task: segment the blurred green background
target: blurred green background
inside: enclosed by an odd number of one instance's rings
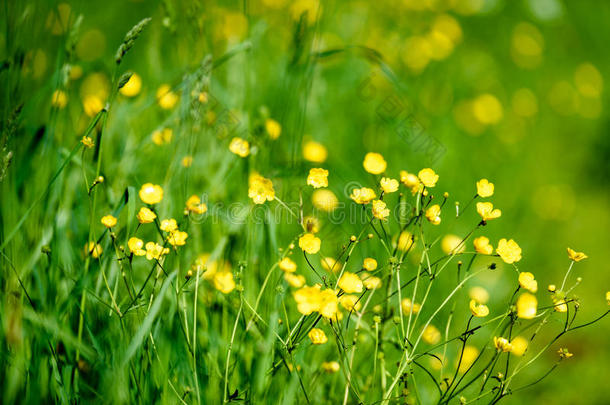
[[[450,200],[468,201],[475,192],[474,181],[485,176],[496,184],[495,205],[503,210],[502,225],[484,229],[494,244],[501,237],[515,238],[523,248],[522,270],[535,273],[542,290],[549,282],[558,284],[568,264],[565,250],[568,246],[587,253],[590,258],[577,266],[575,275],[582,276],[580,320],[592,319],[607,308],[603,295],[610,287],[608,236],[609,223],[610,145],[607,94],[610,3],[590,0],[428,0],[321,2],[309,0],[205,1],[3,1],[0,35],[3,134],[16,106],[24,105],[18,134],[7,145],[20,172],[9,174],[19,187],[21,201],[32,201],[46,185],[27,186],[32,179],[48,178],[90,121],[82,104],[93,93],[105,103],[114,66],[114,53],[129,28],[148,15],[153,19],[121,66],[142,76],[142,94],[132,99],[120,98],[107,126],[112,144],[102,159],[110,183],[109,200],[115,200],[126,186],[140,184],[153,177],[161,178],[170,164],[166,179],[182,176],[179,162],[194,146],[178,141],[159,154],[150,140],[151,132],[164,125],[180,128],[182,118],[156,109],[155,94],[162,82],[178,87],[187,74],[195,72],[208,53],[215,59],[234,49],[240,51],[212,73],[211,94],[219,103],[223,120],[249,131],[268,115],[282,123],[282,140],[263,152],[276,157],[274,176],[301,170],[297,162],[302,139],[312,138],[328,146],[331,172],[342,184],[362,177],[361,159],[368,150],[383,153],[393,173],[431,166],[441,175],[440,187],[450,193]],[[610,393],[604,373],[610,360],[609,323],[606,319],[596,326],[570,334],[562,344],[575,354],[552,377],[515,397],[507,397],[506,403],[542,401],[549,404],[606,403]],[[38,250],[45,240],[44,225],[56,220],[66,232],[63,250],[68,257],[76,253],[70,238],[86,227],[87,207],[65,199],[58,203],[57,217],[28,221],[10,256],[18,268],[37,262],[41,257],[20,258],[16,248]],[[188,180],[209,187],[210,200],[220,200],[228,193],[222,184],[223,159],[215,157],[215,143],[202,140],[204,162]],[[2,195],[4,233],[16,223],[9,210],[25,211],[28,205]],[[56,88],[65,88],[68,104],[63,110],[52,109],[50,101]],[[532,375],[539,375],[556,359],[555,351],[550,351]],[[493,272],[486,283],[501,290],[502,278]],[[187,186],[173,181],[174,193]],[[470,231],[461,225],[454,230],[458,235]],[[68,29],[83,16],[78,30]],[[232,178],[239,179],[243,173],[230,171]],[[299,23],[299,16],[308,9],[307,17]],[[77,266],[76,256],[65,261]],[[51,201],[62,196],[52,192]],[[218,135],[222,140],[232,133]]]

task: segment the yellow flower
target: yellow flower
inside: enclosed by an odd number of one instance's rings
[[[556,285],[554,284],[549,284],[547,287],[547,291],[551,293],[554,293],[556,290]]]
[[[382,283],[381,279],[378,277],[373,276],[369,276],[363,280],[364,287],[369,290],[372,290],[377,289],[381,287]]]
[[[472,365],[479,355],[479,350],[475,347],[470,345],[466,345],[462,353],[462,357],[461,362],[459,365],[459,372],[462,373],[466,372]]]
[[[147,260],[151,260],[155,259],[157,260],[161,259],[162,256],[168,253],[169,253],[169,248],[165,248],[161,245],[158,244],[154,242],[147,242],[145,246],[146,250],[146,256]]]
[[[186,168],[191,167],[193,162],[193,157],[189,155],[184,157],[183,158],[181,161],[182,166]]]
[[[517,309],[517,317],[524,319],[531,319],[535,317],[537,312],[537,306],[538,302],[535,296],[529,293],[524,293],[519,296],[516,303]]]
[[[426,210],[425,215],[428,221],[435,225],[439,225],[441,221],[441,216],[440,218],[441,210],[440,205],[436,204],[431,206]]]
[[[312,195],[312,202],[315,208],[319,209],[323,211],[330,212],[337,208],[339,202],[337,198],[333,192],[325,189],[315,190]]]
[[[306,231],[310,233],[317,233],[319,230],[320,225],[319,221],[316,217],[310,216],[306,216],[308,217],[303,218],[303,224],[305,228]]]
[[[239,137],[234,137],[231,141],[229,147],[230,151],[235,154],[243,158],[247,157],[250,152],[250,147],[249,142]]]
[[[139,197],[144,203],[152,205],[161,202],[163,198],[163,190],[161,186],[150,183],[145,183],[141,188],[139,192]]]
[[[170,234],[167,239],[169,243],[173,246],[182,246],[186,244],[186,240],[188,236],[189,235],[185,232],[177,230],[175,230],[170,232]]]
[[[494,184],[489,182],[487,179],[481,179],[476,183],[478,196],[485,198],[492,196],[494,192]]]
[[[610,291],[607,291],[605,297],[608,305],[610,305]]]
[[[439,330],[434,326],[432,325],[428,325],[423,331],[422,335],[422,339],[427,343],[431,345],[434,345],[440,342],[441,338],[441,334]]]
[[[326,289],[319,292],[318,296],[319,302],[319,308],[318,312],[326,318],[332,318],[337,315],[338,307],[338,299],[334,290],[330,289]]]
[[[363,262],[363,269],[364,269],[368,271],[373,271],[376,269],[377,269],[378,264],[376,260],[372,258],[365,258]]]
[[[520,272],[518,280],[521,287],[533,293],[536,293],[538,289],[538,285],[536,280],[535,279],[533,274],[529,272]]]
[[[419,188],[420,184],[420,180],[419,179],[415,174],[409,173],[406,171],[402,170],[401,172],[400,170],[400,181],[407,187],[411,189],[418,188]]]
[[[81,140],[81,142],[85,147],[89,148],[93,148],[95,145],[91,137],[85,136],[83,136]]]
[[[326,372],[327,373],[334,373],[339,371],[340,369],[340,365],[339,363],[335,361],[330,361],[332,362],[323,362],[321,365],[322,370]]]
[[[312,343],[318,345],[326,343],[328,341],[327,337],[324,332],[324,331],[318,328],[313,328],[309,331],[308,336]]]
[[[112,215],[106,215],[101,218],[101,222],[105,227],[110,228],[114,227],[117,223],[117,218]]]
[[[391,193],[395,192],[398,190],[399,184],[397,180],[385,177],[383,177],[380,181],[380,185],[384,193],[388,194]]]
[[[374,200],[372,204],[372,212],[374,217],[380,220],[386,220],[387,218],[390,214],[390,210],[387,208],[386,203],[381,200]]]
[[[85,254],[90,254],[93,258],[97,258],[100,257],[103,251],[102,246],[93,241],[89,241],[85,246]]]
[[[377,197],[375,193],[371,188],[363,187],[354,189],[353,188],[350,198],[359,204],[367,204]]]
[[[328,153],[326,147],[320,143],[313,141],[307,141],[303,147],[303,156],[305,160],[316,163],[322,163],[326,161]]]
[[[407,315],[412,313],[411,312],[415,313],[419,313],[421,306],[419,303],[412,303],[412,300],[409,298],[405,298],[401,300],[402,313]]]
[[[177,223],[175,219],[171,218],[172,219],[165,219],[161,221],[160,228],[163,231],[168,232],[172,232],[177,230],[178,228]]]
[[[505,352],[510,352],[512,348],[511,344],[506,338],[502,337],[494,337],[493,340],[494,341],[494,345],[498,351]]]
[[[576,262],[578,262],[587,258],[589,257],[584,253],[582,252],[577,252],[570,248],[567,248],[568,256],[570,259]]]
[[[83,106],[85,114],[90,117],[94,117],[98,113],[104,108],[103,102],[98,96],[94,95],[86,95],[83,101]]]
[[[301,288],[304,284],[305,286],[305,281],[306,281],[304,276],[286,272],[284,275],[284,278],[288,284],[295,288]]]
[[[558,312],[563,313],[567,312],[568,308],[567,302],[563,299],[553,298],[554,306],[554,310]]]
[[[450,254],[456,254],[461,253],[465,251],[466,246],[463,242],[462,238],[456,235],[450,234],[444,236],[441,242],[441,248],[445,254],[449,255]]]
[[[320,249],[321,244],[321,240],[312,233],[307,233],[299,238],[299,247],[304,251],[309,254],[317,254]]]
[[[278,138],[280,136],[281,132],[282,129],[280,124],[276,121],[270,118],[268,118],[265,122],[265,128],[270,138],[270,139],[274,140]]]
[[[162,84],[158,89],[156,95],[159,104],[162,109],[172,109],[176,105],[179,100],[179,96],[171,90],[171,87],[167,84]]]
[[[493,219],[499,218],[501,215],[501,210],[493,208],[493,204],[489,202],[478,202],[476,205],[477,211],[481,217],[483,221],[487,221]]]
[[[52,95],[52,101],[51,99],[52,106],[53,106],[59,109],[63,109],[67,104],[68,100],[67,94],[64,91],[60,90],[56,90]]]
[[[249,181],[249,185],[248,196],[252,199],[255,204],[262,204],[268,201],[272,201],[275,197],[275,193],[272,182],[268,179],[255,173],[251,173]]]
[[[365,156],[363,163],[363,167],[368,173],[375,174],[381,174],[386,170],[387,164],[382,155],[378,153],[369,152]]]
[[[521,255],[522,251],[518,244],[512,239],[507,241],[504,237],[499,242],[496,251],[505,263],[510,264],[520,261],[522,257]]]
[[[425,168],[421,170],[420,170],[418,174],[418,177],[422,184],[426,187],[430,188],[435,186],[437,182],[439,177],[435,172],[435,171],[429,168]]]
[[[173,130],[170,128],[164,128],[161,130],[155,130],[152,134],[151,138],[153,143],[157,145],[169,144],[173,138]]]
[[[306,286],[299,289],[294,292],[293,296],[297,304],[297,309],[300,313],[304,315],[308,315],[319,310],[320,306],[320,285],[316,285],[312,287]],[[289,273],[285,274],[288,275]]]
[[[524,337],[518,336],[511,341],[511,353],[514,355],[519,356],[523,356],[523,355],[527,349],[528,345],[528,342]]]
[[[307,179],[307,184],[312,186],[314,188],[320,188],[328,186],[328,178],[329,171],[321,168],[312,168],[309,172]]]
[[[138,221],[142,224],[148,223],[152,223],[157,216],[153,211],[146,207],[141,207],[137,215]]]
[[[128,247],[131,253],[132,253],[137,256],[142,256],[146,254],[146,251],[143,249],[144,243],[142,240],[136,237],[131,237],[128,241]]]
[[[228,271],[221,271],[215,273],[213,277],[213,287],[224,294],[227,294],[234,290],[236,286],[233,276],[232,272]]]
[[[573,354],[569,352],[570,351],[566,348],[560,348],[558,351],[560,358],[565,359],[569,358],[573,356]]]
[[[359,311],[361,308],[361,304],[359,301],[359,297],[356,295],[345,294],[338,299],[340,304],[348,311]]]
[[[137,74],[133,73],[129,79],[119,91],[123,95],[127,97],[133,97],[139,94],[141,90],[142,85],[142,81],[141,77]]]
[[[186,202],[186,209],[190,212],[192,212],[196,214],[203,214],[208,211],[207,210],[207,205],[203,203],[201,203],[201,199],[196,195],[192,195]]]
[[[468,294],[471,299],[483,304],[487,303],[489,299],[489,294],[485,288],[479,286],[475,286],[471,288],[470,287]]]
[[[489,313],[489,309],[486,305],[478,303],[476,300],[472,299],[469,305],[472,315],[476,317],[485,317],[490,314]]]
[[[363,281],[359,278],[357,274],[352,273],[345,271],[338,281],[338,287],[344,291],[349,294],[354,293],[361,293],[363,290]]]
[[[473,242],[475,249],[476,252],[481,254],[490,255],[493,253],[493,246],[489,243],[489,239],[485,236],[481,236],[474,239]]]
[[[331,257],[326,257],[321,260],[321,264],[324,269],[328,271],[332,271],[335,272],[340,270],[341,268],[341,263],[339,262],[335,259]]]
[[[290,273],[294,273],[296,270],[297,266],[295,262],[288,257],[284,257],[279,263],[279,267],[282,271]]]
[[[403,251],[403,252],[409,250],[412,246],[414,242],[414,237],[411,233],[407,231],[403,231],[400,235],[398,239],[398,243],[397,246],[398,250]]]

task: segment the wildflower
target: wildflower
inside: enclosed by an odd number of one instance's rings
[[[547,287],[547,291],[551,293],[554,293],[556,290],[556,285],[552,284],[549,284]]]
[[[511,239],[507,241],[504,237],[499,242],[496,251],[505,263],[510,264],[520,261],[522,257],[521,254],[521,249],[515,241]]]
[[[570,248],[567,248],[568,255],[569,259],[574,261],[577,262],[578,262],[587,258],[589,257],[584,253],[582,252],[577,252]]]
[[[573,354],[569,352],[570,351],[566,348],[560,348],[558,351],[560,358],[565,359],[569,358],[573,356]]]
[[[535,279],[533,274],[529,272],[520,272],[519,277],[519,283],[521,287],[533,293],[536,293],[538,288],[537,282]]]
[[[136,215],[138,220],[141,224],[150,223],[152,223],[157,217],[157,216],[153,211],[146,207],[142,207],[139,211],[137,215]]]
[[[431,206],[426,210],[425,215],[429,222],[430,222],[435,225],[439,225],[441,221],[441,216],[440,218],[441,210],[440,205],[436,204]]]
[[[142,256],[146,254],[146,251],[143,249],[144,243],[142,240],[136,237],[131,237],[128,241],[128,247],[130,252],[137,256]]]
[[[86,95],[83,101],[83,106],[85,114],[90,117],[94,117],[98,113],[104,108],[103,102],[98,96],[94,95]]]
[[[157,145],[169,144],[172,141],[173,137],[173,130],[170,128],[164,128],[161,130],[157,130],[153,131],[151,138],[153,143]]]
[[[375,193],[372,189],[365,187],[357,188],[352,190],[350,197],[353,200],[358,204],[367,204],[377,197]]]
[[[317,254],[320,249],[321,244],[321,240],[312,233],[307,233],[299,238],[299,247],[304,251],[309,254]]]
[[[368,173],[375,174],[381,174],[386,170],[387,164],[382,155],[378,153],[369,152],[365,156],[363,163],[363,167]]]
[[[563,299],[559,298],[553,298],[554,306],[554,310],[558,312],[563,313],[567,312],[568,308],[567,302]]]
[[[321,168],[312,168],[309,172],[307,179],[307,184],[312,186],[314,188],[320,188],[328,186],[328,178],[329,171]]]
[[[328,271],[338,271],[341,267],[341,263],[340,263],[335,259],[331,257],[326,257],[321,260],[321,264],[324,269]]]
[[[494,341],[494,345],[498,351],[505,352],[510,352],[512,348],[511,344],[506,338],[502,337],[494,337],[493,340]]]
[[[323,362],[321,365],[322,370],[327,373],[334,373],[339,371],[340,369],[340,364],[336,361],[333,361],[329,362]]]
[[[519,296],[516,303],[517,309],[517,317],[524,319],[531,319],[535,317],[537,312],[537,306],[538,302],[535,296],[529,293],[524,293]]]
[[[373,271],[377,269],[378,264],[376,260],[372,258],[365,258],[363,262],[363,269],[367,270],[368,271]]]
[[[326,289],[319,292],[319,308],[318,312],[324,317],[329,319],[337,315],[338,307],[338,299],[334,290],[330,289]]]
[[[94,143],[91,137],[85,136],[83,136],[81,140],[81,143],[87,148],[93,148],[95,144]]]
[[[179,95],[172,91],[170,86],[167,84],[162,84],[158,89],[156,95],[157,100],[161,108],[166,110],[171,109],[176,105],[179,100]]]
[[[441,242],[441,248],[445,254],[449,255],[450,254],[458,254],[464,252],[466,248],[466,246],[463,242],[462,238],[456,235],[449,234],[444,236]]]
[[[361,304],[359,301],[359,297],[356,295],[345,294],[338,299],[340,304],[344,308],[348,311],[356,311],[360,310],[361,306]]]
[[[400,170],[400,181],[407,187],[411,189],[418,188],[420,185],[420,180],[415,174],[409,173],[406,171],[402,170],[401,172]]]
[[[243,158],[247,157],[250,152],[250,146],[248,141],[243,139],[239,137],[234,137],[231,141],[229,145],[229,150],[233,153]]]
[[[373,276],[369,276],[363,280],[364,287],[369,290],[372,290],[377,289],[381,287],[382,283],[381,279],[378,277]]]
[[[282,271],[290,273],[294,273],[296,270],[297,266],[295,262],[288,257],[284,257],[279,263],[279,267]]]
[[[150,183],[145,183],[141,188],[139,192],[139,196],[142,201],[147,204],[152,205],[156,204],[162,201],[163,197],[163,190],[161,186]]]
[[[181,161],[182,166],[186,168],[191,167],[193,162],[193,157],[189,155],[184,157],[183,158]]]
[[[172,219],[165,219],[161,221],[160,228],[163,231],[168,232],[172,232],[177,230],[178,228],[177,223],[175,219],[171,218]]]
[[[276,121],[270,118],[268,118],[265,122],[265,128],[270,138],[270,139],[274,140],[278,138],[280,136],[281,132],[282,129],[280,124]]]
[[[295,288],[299,288],[303,287],[304,284],[305,286],[305,281],[306,281],[304,276],[286,272],[284,276],[285,281],[291,286]]]
[[[353,293],[361,293],[363,289],[363,285],[362,281],[357,274],[352,273],[345,271],[338,281],[338,287],[340,288],[348,294]]]
[[[140,76],[136,73],[132,73],[131,77],[129,79],[123,86],[119,91],[123,95],[127,97],[134,97],[140,93],[142,85],[142,80]]]
[[[303,150],[303,156],[305,160],[315,163],[322,163],[326,161],[327,157],[327,150],[325,146],[320,143],[313,141],[309,141],[304,144]]]
[[[493,219],[499,218],[501,215],[501,210],[493,208],[493,204],[489,202],[478,202],[476,205],[477,211],[481,217],[483,221],[487,221]]]
[[[85,254],[90,254],[94,259],[100,257],[103,251],[102,246],[93,241],[89,241],[85,246]]]
[[[386,203],[381,200],[374,200],[372,204],[372,212],[374,217],[380,220],[386,220],[390,213],[389,209],[387,208]]]
[[[385,177],[383,177],[380,181],[380,185],[384,193],[388,194],[391,193],[395,192],[398,190],[399,184],[397,180]]]
[[[203,214],[208,211],[207,210],[207,205],[203,203],[201,203],[201,199],[196,195],[192,195],[186,202],[186,207],[187,211],[192,212],[196,214]]]
[[[186,244],[186,240],[188,236],[189,235],[185,232],[177,230],[175,230],[170,232],[170,234],[167,239],[169,243],[173,246],[182,246]]]
[[[479,286],[475,286],[471,288],[470,287],[468,294],[471,299],[483,304],[487,303],[489,299],[489,294],[485,288]]]
[[[477,195],[483,198],[486,198],[492,196],[494,192],[494,184],[489,182],[486,178],[480,180],[476,183],[477,189]]]
[[[262,204],[268,201],[272,201],[275,197],[275,193],[272,182],[268,179],[255,173],[251,173],[249,181],[249,185],[248,196],[252,199],[255,204]]]
[[[114,227],[117,223],[117,218],[112,215],[106,215],[101,218],[101,222],[105,227],[110,228]]]
[[[58,109],[62,109],[67,105],[68,99],[67,95],[64,91],[60,90],[57,90],[53,92],[51,102],[52,106],[58,108]]]
[[[324,331],[318,328],[313,328],[309,331],[308,336],[312,342],[314,344],[318,345],[326,343],[328,341],[327,337],[324,332]]]
[[[422,339],[427,343],[431,345],[434,345],[440,342],[441,338],[441,334],[439,330],[434,326],[432,325],[428,325],[423,331],[422,335]]]
[[[470,301],[470,309],[473,316],[478,317],[485,317],[490,314],[489,313],[489,309],[486,305],[478,303],[478,302],[474,299]]]
[[[608,305],[610,305],[610,291],[607,291],[605,295],[606,300]]]
[[[528,345],[528,341],[523,337],[519,336],[517,336],[510,342],[511,346],[511,352],[513,355],[520,356],[518,357],[523,356],[523,355],[527,349]]]
[[[463,373],[470,369],[470,368],[479,355],[479,350],[475,347],[470,345],[466,345],[463,350],[461,355],[462,357],[458,372]]]
[[[339,202],[337,198],[333,192],[325,189],[315,190],[312,195],[312,202],[315,208],[319,209],[323,211],[330,212],[337,208]]]
[[[233,276],[232,272],[228,271],[221,271],[215,273],[213,279],[213,287],[224,294],[228,294],[235,289],[236,285]]]
[[[401,307],[404,315],[405,314],[417,313],[421,310],[421,305],[417,303],[412,303],[412,300],[409,298],[403,298],[401,302]]]
[[[165,254],[169,253],[169,248],[165,248],[161,245],[158,244],[154,242],[147,242],[145,246],[146,250],[146,256],[147,260],[151,260],[155,259],[158,260]]]
[[[403,251],[403,252],[409,250],[412,246],[414,242],[414,236],[408,231],[403,231],[398,238],[397,246],[398,250]]]
[[[490,255],[493,253],[493,246],[489,243],[489,239],[485,236],[481,236],[474,239],[473,242],[475,249],[476,252],[481,254]]]
[[[439,176],[433,170],[429,168],[427,168],[420,170],[418,174],[418,177],[422,184],[426,187],[430,188],[435,186],[438,180]]]

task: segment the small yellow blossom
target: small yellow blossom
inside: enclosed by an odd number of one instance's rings
[[[352,190],[350,197],[353,200],[358,204],[367,204],[377,197],[375,193],[372,189],[365,187],[357,188]]]
[[[474,239],[473,242],[475,249],[476,252],[481,254],[490,255],[493,253],[493,246],[489,243],[489,239],[485,236],[481,236]]]
[[[487,303],[489,299],[489,295],[488,291],[484,288],[479,286],[475,286],[471,288],[470,287],[468,294],[471,299],[483,304]]]
[[[566,303],[565,299],[561,299],[553,297],[554,309],[557,312],[563,313],[567,312],[568,308],[567,301]]]
[[[304,286],[306,281],[304,276],[286,272],[284,275],[284,278],[288,284],[295,288],[300,288]]]
[[[502,337],[494,337],[493,340],[494,341],[494,345],[498,351],[505,352],[510,352],[512,348],[511,344],[506,338]]]
[[[67,94],[63,91],[61,90],[57,90],[53,92],[52,96],[51,105],[59,109],[63,109],[67,104],[68,100]]]
[[[524,293],[519,296],[516,303],[517,309],[517,317],[524,319],[531,319],[535,317],[537,312],[537,306],[538,302],[535,296],[529,293]]]
[[[142,256],[146,254],[146,252],[143,248],[144,246],[144,242],[140,239],[136,237],[131,237],[128,241],[128,247],[130,252],[137,256]]]
[[[577,252],[570,248],[567,248],[568,255],[569,259],[574,261],[577,262],[578,262],[587,258],[589,257],[584,253],[582,252]]]
[[[93,241],[89,241],[85,246],[85,254],[89,254],[94,258],[99,258],[101,255],[103,251],[102,246]]]
[[[340,364],[336,361],[333,361],[329,362],[323,362],[321,365],[322,370],[327,373],[335,373],[339,371],[340,369]]]
[[[372,204],[372,213],[374,217],[380,220],[386,220],[389,215],[390,215],[390,211],[387,207],[385,202],[381,200],[374,200]]]
[[[157,217],[157,216],[153,211],[146,207],[142,207],[139,211],[137,215],[136,215],[138,220],[141,224],[150,223],[154,222],[154,221]]]
[[[361,293],[363,290],[363,284],[362,280],[357,276],[359,275],[349,272],[345,271],[338,281],[338,287],[344,291],[349,294],[354,293]]]
[[[462,373],[468,371],[479,355],[479,350],[475,347],[470,345],[466,345],[462,353],[462,357],[461,362],[459,365],[459,372]]]
[[[418,173],[418,177],[422,184],[426,187],[430,188],[435,186],[439,178],[439,177],[435,172],[435,171],[429,168],[424,168]]]
[[[396,192],[398,189],[399,185],[398,180],[385,177],[383,177],[380,181],[380,185],[384,193],[388,194],[391,193]]]
[[[434,345],[439,343],[441,339],[441,334],[439,330],[434,326],[432,325],[428,325],[423,331],[422,335],[422,339],[427,343],[431,345]]]
[[[104,107],[103,101],[98,96],[94,95],[86,95],[83,101],[83,106],[85,114],[90,117],[93,117],[101,111]]]
[[[231,152],[243,158],[247,157],[250,152],[250,146],[248,141],[243,139],[239,137],[233,137],[229,145],[229,148]]]
[[[569,358],[573,356],[573,354],[569,352],[570,351],[566,348],[560,348],[558,351],[560,358],[565,359]]]
[[[117,218],[112,215],[106,215],[101,218],[101,222],[105,227],[110,228],[114,227],[117,223]]]
[[[160,229],[163,231],[168,232],[172,232],[177,230],[178,228],[176,220],[172,218],[168,219],[165,219],[161,221],[160,225]]]
[[[376,270],[378,265],[377,261],[373,258],[365,258],[363,262],[363,269],[364,269],[368,271],[372,271]]]
[[[476,183],[477,189],[477,195],[483,198],[486,198],[492,196],[494,192],[494,184],[489,182],[486,178],[480,180]]]
[[[510,264],[520,261],[522,257],[521,255],[522,251],[518,244],[512,239],[507,241],[504,237],[499,242],[496,251],[505,263]]]
[[[163,190],[161,186],[150,183],[145,183],[141,188],[139,192],[139,196],[142,201],[147,204],[151,205],[156,204],[162,201],[163,197]]]
[[[248,196],[252,199],[255,204],[262,204],[268,201],[272,201],[275,197],[275,193],[272,182],[268,179],[255,173],[251,173],[249,181],[249,185]]]
[[[457,254],[462,253],[466,250],[466,246],[462,238],[456,235],[450,234],[444,236],[441,242],[441,248],[445,254],[449,255],[452,254]]]
[[[410,312],[417,313],[421,310],[421,306],[418,302],[413,304],[411,299],[409,298],[405,298],[401,300],[402,313],[407,315],[412,313]]]
[[[309,254],[316,254],[320,250],[321,244],[321,240],[312,233],[307,233],[299,238],[299,247],[304,251]]]
[[[290,273],[294,273],[296,271],[297,267],[296,263],[288,257],[284,257],[279,263],[279,267],[282,271]]]
[[[551,293],[555,293],[556,291],[556,285],[554,284],[549,284],[547,287],[547,291]]]
[[[481,217],[483,221],[487,221],[493,219],[499,218],[501,215],[501,210],[493,208],[493,204],[489,202],[478,202],[476,205],[477,211]]]
[[[170,232],[170,234],[167,239],[169,243],[173,246],[183,246],[186,244],[186,240],[188,236],[187,232],[176,230]]]
[[[266,131],[268,134],[270,139],[274,140],[278,138],[281,134],[281,129],[282,131],[281,125],[276,121],[270,118],[265,121],[265,127]]]
[[[231,271],[221,271],[215,273],[212,281],[214,288],[223,293],[224,294],[228,294],[235,289],[236,286],[233,275]]]
[[[397,248],[401,251],[406,251],[410,249],[414,243],[414,236],[408,231],[403,231],[398,238]]]
[[[338,312],[338,299],[334,290],[330,289],[327,289],[320,291],[318,296],[319,302],[319,307],[318,312],[323,316],[328,319],[332,318],[336,316]]]
[[[313,328],[309,331],[308,336],[312,343],[318,345],[326,343],[328,340],[327,336],[325,335],[324,331],[318,328]]]
[[[387,164],[385,160],[381,154],[377,153],[369,152],[365,156],[363,163],[363,167],[368,173],[375,174],[381,174],[386,170]]]
[[[196,195],[192,195],[186,202],[186,209],[190,212],[197,214],[203,214],[208,211],[207,210],[207,206],[205,203],[201,203],[201,201],[200,197]]]
[[[485,317],[490,314],[489,313],[489,309],[486,305],[478,303],[475,299],[471,300],[469,305],[472,315],[476,317]]]
[[[380,278],[378,277],[373,276],[369,276],[363,280],[364,287],[369,290],[372,290],[380,288],[382,286],[382,282]]]
[[[407,187],[411,189],[418,188],[420,185],[420,180],[415,174],[409,173],[406,171],[402,170],[401,172],[400,170],[400,181]]]
[[[317,189],[317,188],[328,187],[328,177],[329,171],[321,168],[312,168],[309,172],[307,179],[307,184]]]
[[[425,213],[426,219],[430,222],[435,225],[439,225],[441,221],[441,216],[440,218],[441,210],[440,205],[436,204],[431,206],[427,209]]]
[[[610,291],[607,291],[605,295],[606,300],[608,305],[610,305]]]
[[[95,145],[91,137],[85,136],[83,136],[81,140],[81,143],[87,148],[93,148]]]
[[[184,156],[181,161],[182,166],[186,168],[191,167],[193,162],[193,157],[189,155],[188,156]]]
[[[136,73],[132,73],[131,77],[129,79],[123,86],[119,91],[123,96],[130,97],[134,97],[140,93],[142,85],[142,80],[140,76]]]
[[[520,272],[518,280],[521,287],[533,293],[536,293],[538,289],[538,285],[536,280],[535,279],[533,274],[529,272]]]
[[[339,262],[335,259],[331,257],[326,257],[321,260],[321,264],[324,269],[328,271],[332,271],[335,272],[341,269],[341,263]]]
[[[323,211],[330,212],[337,208],[339,202],[337,198],[333,192],[324,188],[319,190],[315,190],[312,195],[312,202],[315,208],[319,209]]]
[[[528,342],[524,337],[518,336],[517,336],[510,342],[511,346],[511,354],[518,356],[522,356],[524,355],[526,351],[528,346]]]
[[[173,138],[173,130],[170,128],[164,128],[161,130],[156,130],[152,132],[151,138],[153,143],[159,146],[165,144],[170,144]]]
[[[310,233],[316,233],[318,232],[320,227],[320,223],[318,219],[316,217],[312,216],[308,216],[304,218],[303,219],[303,224],[306,231]]]
[[[328,155],[326,147],[320,143],[313,141],[309,141],[304,144],[303,149],[303,156],[305,160],[315,163],[322,163],[326,161]]]
[[[348,311],[359,311],[361,307],[361,303],[359,301],[359,297],[356,295],[345,294],[338,298],[340,305]]]
[[[170,86],[167,84],[162,84],[158,89],[156,95],[157,100],[161,108],[166,110],[171,109],[176,105],[179,100],[178,94],[172,91]]]
[[[161,259],[162,256],[169,253],[169,248],[165,248],[161,245],[158,244],[154,242],[147,242],[145,246],[146,250],[146,256],[147,260],[151,260],[155,259],[157,260]]]

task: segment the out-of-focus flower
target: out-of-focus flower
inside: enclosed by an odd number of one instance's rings
[[[286,272],[284,275],[284,278],[288,284],[295,288],[300,288],[304,286],[306,281],[304,276]]]
[[[422,335],[422,339],[427,343],[431,345],[434,345],[440,342],[441,338],[441,334],[439,330],[434,326],[432,325],[428,325],[423,331]]]
[[[304,159],[314,163],[322,163],[326,161],[328,154],[326,147],[320,143],[313,141],[309,141],[304,144],[303,149],[303,155]]]
[[[179,99],[179,95],[171,90],[171,87],[167,84],[162,84],[158,89],[156,95],[158,103],[161,108],[167,110],[172,109],[178,103]]]
[[[248,196],[252,199],[255,204],[262,204],[268,201],[272,201],[275,197],[275,193],[272,182],[268,179],[256,173],[251,173],[249,180],[249,185]]]
[[[162,129],[153,131],[152,136],[151,134],[151,139],[154,144],[160,146],[162,145],[171,143],[171,142],[173,138],[173,130],[170,128],[164,128]]]
[[[265,121],[265,127],[266,131],[269,136],[270,139],[274,140],[278,138],[279,138],[282,129],[280,124],[276,121],[270,118]]]
[[[368,152],[365,156],[363,163],[363,166],[366,171],[372,174],[379,174],[383,173],[386,169],[387,163],[381,154],[372,152]]]
[[[377,261],[373,258],[365,258],[363,262],[363,269],[364,269],[368,271],[372,271],[376,270],[378,265]]]
[[[328,341],[327,337],[324,332],[324,331],[318,328],[313,328],[309,331],[308,336],[312,343],[318,345],[326,343]]]
[[[234,290],[236,286],[233,275],[231,271],[219,271],[214,274],[212,281],[213,287],[224,294],[228,294]]]
[[[312,202],[315,208],[319,209],[323,211],[330,212],[337,208],[339,202],[337,198],[333,192],[329,190],[323,189],[315,190],[312,195]]]
[[[137,73],[133,73],[129,79],[120,90],[120,92],[123,96],[130,97],[134,97],[140,93],[142,85],[142,79]]]
[[[321,365],[322,370],[327,373],[335,373],[339,371],[340,369],[340,364],[336,361],[333,361],[329,362],[323,362]]]
[[[207,210],[207,205],[204,203],[202,203],[200,197],[196,195],[192,195],[186,202],[186,209],[190,212],[197,214],[203,214],[208,211]]]
[[[231,141],[229,147],[230,151],[235,154],[243,158],[247,157],[250,153],[250,149],[249,142],[239,137],[234,137]]]
[[[528,342],[524,337],[518,336],[511,341],[511,353],[517,356],[523,356],[523,355],[527,349],[528,345]]]
[[[535,317],[537,312],[537,306],[538,302],[535,296],[529,293],[524,293],[519,296],[516,303],[517,311],[517,317],[524,319],[531,319]]]
[[[288,257],[284,257],[279,263],[279,267],[282,271],[290,273],[294,273],[296,271],[297,267],[296,263]]]
[[[91,137],[85,136],[84,135],[81,139],[81,143],[86,147],[89,148],[93,148],[95,144],[94,143]]]
[[[479,350],[475,347],[470,345],[466,345],[462,353],[462,357],[458,372],[462,373],[466,372],[472,365],[479,355]]]
[[[412,303],[412,300],[409,298],[403,298],[401,302],[401,306],[403,314],[407,315],[413,313],[417,313],[421,310],[421,305],[418,303]]]
[[[449,255],[452,254],[458,254],[464,252],[466,248],[464,241],[461,237],[453,234],[449,234],[444,236],[441,242],[441,248],[445,254]]]
[[[487,303],[489,299],[489,295],[488,291],[484,288],[479,286],[475,286],[471,288],[470,288],[468,293],[470,298],[477,301],[478,302],[483,304]]]
[[[357,276],[359,275],[349,272],[345,271],[338,281],[338,287],[344,291],[349,294],[354,293],[361,293],[363,290],[363,284],[362,280]]]
[[[475,299],[471,300],[469,305],[472,315],[476,317],[485,317],[490,314],[489,313],[489,309],[486,305],[479,303],[475,300],[473,300]]]
[[[342,307],[348,311],[359,311],[361,307],[361,303],[359,302],[359,298],[357,295],[345,294],[338,298],[339,302]]]
[[[369,276],[363,280],[364,287],[369,290],[377,289],[381,287],[382,283],[381,279],[378,277],[373,276]]]
[[[86,255],[90,255],[94,258],[98,258],[102,255],[103,249],[101,245],[93,241],[89,241],[85,246],[85,253]]]
[[[51,102],[52,106],[58,108],[58,109],[62,109],[66,106],[68,101],[68,97],[66,93],[64,91],[60,90],[55,90],[52,95]]]

